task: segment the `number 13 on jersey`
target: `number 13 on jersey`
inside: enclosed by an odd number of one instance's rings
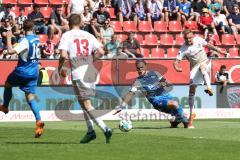
[[[88,56],[89,54],[89,41],[86,39],[74,39],[74,42],[76,46],[77,52],[77,56]]]

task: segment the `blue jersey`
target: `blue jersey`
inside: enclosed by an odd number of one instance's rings
[[[163,77],[161,74],[155,71],[148,71],[145,75],[141,76],[138,77],[132,86],[133,87],[129,90],[132,92],[140,91],[149,99],[150,99],[156,96],[160,96],[166,94],[167,92],[164,87],[161,86],[159,82]]]
[[[181,10],[185,13],[189,15],[190,14],[191,4],[191,3],[187,1],[184,5],[184,3],[180,3],[180,7],[179,5],[180,10]]]
[[[26,37],[22,39],[21,40],[14,48],[15,51],[19,54],[19,58],[17,66],[14,71],[16,74],[21,75],[24,77],[37,77],[38,75],[38,61],[40,57],[39,43],[39,39],[37,35],[26,35]]]

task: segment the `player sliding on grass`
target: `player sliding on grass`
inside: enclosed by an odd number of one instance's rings
[[[166,87],[167,87],[171,86],[169,84],[163,76],[159,73],[155,71],[148,71],[147,68],[146,62],[143,60],[137,60],[136,63],[136,68],[139,75],[139,76],[135,81],[128,93],[125,95],[121,104],[114,114],[115,114],[119,113],[122,109],[127,108],[128,103],[131,99],[135,92],[140,91],[145,95],[148,100],[153,106],[155,109],[165,113],[171,114],[171,115],[176,117],[174,121],[170,122],[172,128],[177,128],[179,123],[183,123],[184,127],[187,128],[195,128],[192,126],[188,126],[189,122],[187,118],[184,115],[182,107],[177,101],[173,100],[173,98],[168,92]]]
[[[81,24],[82,24],[81,20],[81,16],[77,14],[72,14],[69,18],[69,24],[70,30],[63,34],[59,44],[59,48],[61,51],[61,56],[59,62],[59,72],[64,76],[66,76],[62,69],[62,67],[66,59],[69,58],[70,59],[73,85],[76,96],[77,95],[79,103],[83,109],[84,115],[88,129],[87,133],[84,138],[79,143],[87,143],[96,138],[95,132],[93,128],[93,120],[97,124],[104,133],[106,139],[106,143],[109,143],[112,135],[112,130],[108,127],[106,125],[100,118],[94,115],[94,108],[91,103],[90,98],[95,95],[95,82],[93,62],[94,59],[97,59],[104,55],[104,51],[101,44],[94,36],[84,31],[79,29]]]
[[[0,106],[0,111],[4,112],[5,114],[9,112],[9,103],[12,97],[12,87],[19,86],[21,90],[25,92],[26,99],[30,107],[33,112],[36,119],[36,123],[35,138],[39,138],[43,134],[44,128],[44,124],[41,120],[40,113],[34,96],[37,84],[38,78],[38,60],[40,57],[39,44],[39,40],[38,36],[34,34],[33,30],[34,26],[34,22],[30,20],[25,20],[23,26],[25,33],[25,38],[22,39],[19,44],[18,43],[14,48],[11,41],[12,37],[11,31],[7,31],[7,46],[8,48],[6,54],[18,54],[19,58],[17,66],[13,72],[9,75],[5,83],[4,93],[3,98],[3,105]]]
[[[189,97],[190,117],[189,116],[190,121],[189,122],[196,116],[192,112],[193,108],[196,89],[197,85],[206,83],[207,89],[206,87],[205,92],[211,96],[213,95],[213,92],[211,86],[210,77],[208,72],[209,72],[211,66],[210,61],[207,57],[207,55],[205,52],[204,47],[208,47],[212,50],[214,50],[223,54],[228,55],[228,53],[225,54],[216,47],[206,42],[203,38],[199,37],[194,37],[193,32],[190,30],[185,30],[183,34],[184,34],[185,43],[183,45],[180,49],[179,53],[176,58],[176,60],[174,63],[174,67],[177,72],[182,72],[182,68],[179,65],[179,61],[180,61],[185,57],[187,58],[190,63],[190,82]],[[190,122],[189,125],[191,125]]]

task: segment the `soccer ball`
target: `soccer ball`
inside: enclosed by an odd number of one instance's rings
[[[124,132],[129,132],[132,128],[132,122],[129,120],[120,120],[119,129]]]

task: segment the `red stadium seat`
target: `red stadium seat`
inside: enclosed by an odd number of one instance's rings
[[[19,8],[18,6],[13,6],[15,7],[12,7],[11,11],[14,12],[16,16],[19,16],[20,15]]]
[[[235,43],[234,36],[230,34],[223,34],[222,37],[222,45],[227,45],[228,46],[235,45]]]
[[[115,19],[116,17],[115,13],[114,8],[106,8],[106,10],[110,15],[111,18]]]
[[[33,10],[32,6],[28,6],[30,7],[25,7],[25,13],[24,13],[26,16],[33,11]]]
[[[218,46],[222,44],[221,43],[218,35],[213,35],[214,37],[212,38],[214,38],[216,42],[216,46],[217,44]]]
[[[14,5],[18,3],[18,1],[16,0],[2,0],[2,4],[14,4]]]
[[[48,0],[34,0],[34,4],[43,5],[48,5],[49,4]]]
[[[61,35],[57,34],[53,36],[53,40],[51,41],[55,44],[58,44],[61,38]]]
[[[165,52],[163,48],[152,48],[151,51],[151,58],[165,58]]]
[[[172,32],[182,32],[183,30],[182,26],[181,21],[170,21],[169,24],[169,31]]]
[[[155,21],[154,24],[154,31],[157,32],[168,32],[167,23],[164,21]]]
[[[158,39],[157,35],[153,34],[148,34],[144,36],[146,37],[145,38],[143,43],[145,44],[143,45],[157,45],[158,43]]]
[[[176,58],[177,54],[178,54],[179,50],[178,48],[168,48],[167,51],[167,57],[170,58]]]
[[[184,25],[184,28],[187,29],[191,29],[193,31],[199,31],[198,26],[196,21],[186,21]]]
[[[43,14],[44,18],[50,18],[51,12],[52,12],[52,8],[50,7],[41,7],[40,10],[41,13]]]
[[[183,34],[177,34],[175,40],[175,45],[180,45],[180,46],[184,44],[184,38]]]
[[[168,34],[162,34],[160,37],[160,44],[163,45],[174,45],[174,39],[172,35]]]
[[[39,37],[40,45],[41,45],[47,41],[48,40],[48,36],[45,34],[39,34],[38,37]]]
[[[110,21],[111,25],[113,28],[114,32],[123,32],[122,26],[120,21]]]
[[[134,37],[135,38],[137,39],[141,46],[143,43],[143,36],[139,34],[135,34]]]
[[[128,38],[127,35],[123,34],[118,34],[116,35],[118,40],[120,41],[118,42],[122,42]]]
[[[138,24],[139,27],[138,28],[139,32],[152,32],[153,31],[151,22],[149,21],[139,21],[139,26]]]
[[[240,35],[238,35],[237,40],[237,44],[240,45]]]
[[[144,58],[149,58],[150,56],[150,52],[148,48],[140,48],[142,49],[142,53]]]
[[[64,4],[64,0],[49,0],[49,4],[52,5],[63,5]]]
[[[32,1],[33,0],[18,0],[18,4],[23,5],[29,5],[33,4]]]
[[[123,31],[128,32],[137,32],[136,23],[133,21],[124,21],[123,24]]]
[[[239,58],[240,56],[239,52],[239,48],[230,48],[229,50],[230,58]]]

